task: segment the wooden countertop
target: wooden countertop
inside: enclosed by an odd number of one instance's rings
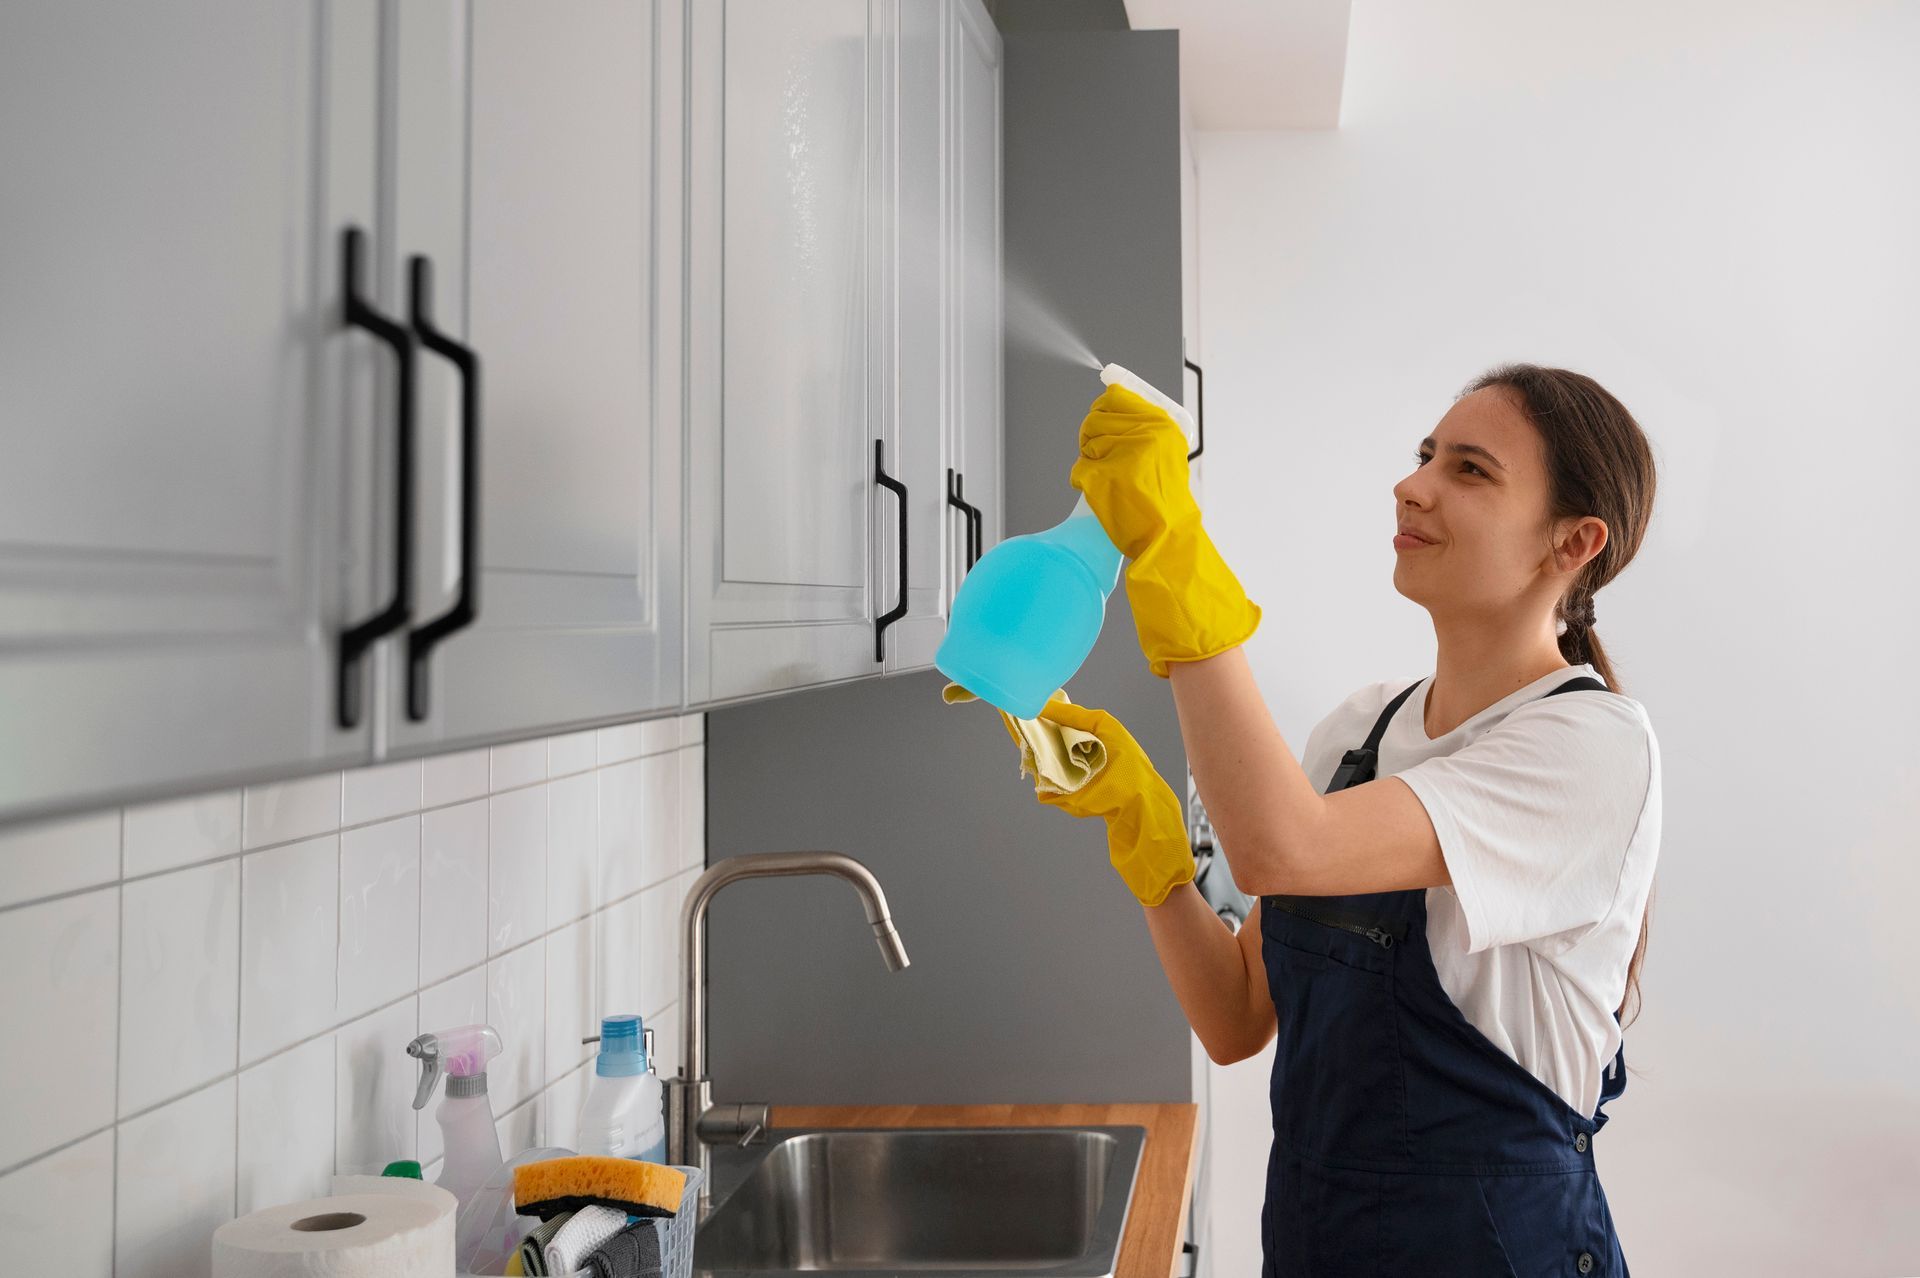
[[[772,1127],[908,1127],[1137,1125],[1146,1128],[1146,1138],[1114,1278],[1165,1278],[1185,1270],[1180,1263],[1184,1218],[1194,1183],[1197,1105],[1190,1103],[1112,1103],[1108,1104],[887,1105],[866,1106],[773,1106]]]

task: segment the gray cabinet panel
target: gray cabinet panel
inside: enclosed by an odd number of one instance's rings
[[[896,26],[887,31],[889,99],[886,128],[884,225],[888,226],[884,326],[888,391],[884,399],[886,433],[894,440],[899,474],[909,489],[908,611],[889,633],[888,669],[895,672],[927,667],[945,631],[949,533],[964,544],[964,524],[946,499],[946,474],[952,462],[949,335],[952,326],[953,262],[948,194],[951,188],[947,57],[949,0],[901,0],[892,13]],[[881,593],[888,607],[898,601],[896,527],[883,521],[885,548],[881,560],[893,574]]]
[[[689,174],[688,683],[691,703],[793,688],[882,669],[874,659],[873,618],[889,604],[876,601],[876,521],[893,518],[892,496],[874,487],[874,445],[879,425],[873,278],[880,248],[874,215],[879,69],[869,42],[869,0],[830,0],[798,6],[779,0],[706,0],[691,7]],[[760,633],[722,638],[733,627]]]
[[[964,475],[967,500],[981,510],[981,552],[1004,537],[1003,429],[1004,413],[1003,375],[1001,153],[1001,37],[976,0],[953,0],[954,209],[957,294],[953,331],[954,407],[957,467]]]
[[[0,10],[0,447],[0,820],[366,756],[368,730],[338,731],[333,721],[334,638],[387,595],[392,526],[373,520],[374,493],[354,507],[342,502],[343,472],[373,485],[387,475],[393,428],[393,355],[342,321],[341,230],[358,224],[377,245],[379,13],[372,0],[331,4],[229,0],[181,10],[128,0],[20,0]],[[395,293],[370,250],[363,284],[371,302],[391,314]]]
[[[418,724],[406,717],[402,653],[394,651],[393,741],[400,749],[620,718],[681,705],[679,315],[680,7],[643,0],[566,0],[534,6],[489,0],[472,5],[423,5],[408,16],[418,38],[401,62],[418,113],[400,124],[401,147],[429,157],[443,144],[462,164],[447,179],[402,186],[402,250],[434,259],[439,325],[462,335],[482,360],[478,619],[433,656],[431,718]],[[422,379],[440,390],[424,479],[419,620],[449,607],[459,583],[457,374],[450,362],[433,360]],[[445,161],[434,159],[425,171],[441,178]]]

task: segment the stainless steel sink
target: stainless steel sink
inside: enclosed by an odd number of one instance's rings
[[[992,1274],[1000,1278],[1109,1278],[1113,1273],[1146,1137],[1143,1126],[966,1128],[805,1128],[772,1130],[763,1146],[712,1148],[713,1207],[696,1234],[694,1272],[709,1276],[821,1274]]]

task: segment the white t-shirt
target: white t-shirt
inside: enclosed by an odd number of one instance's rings
[[[1661,793],[1658,745],[1641,703],[1612,691],[1581,690],[1545,697],[1550,689],[1579,676],[1600,677],[1590,663],[1551,672],[1489,706],[1437,740],[1427,737],[1423,720],[1431,675],[1399,706],[1381,741],[1375,775],[1401,777],[1425,806],[1438,835],[1453,886],[1427,889],[1428,939],[1440,984],[1472,1025],[1581,1113],[1592,1116],[1621,1035],[1612,1013],[1620,1005],[1655,867],[1660,833]],[[1300,759],[1309,778],[1323,794],[1345,751],[1360,746],[1380,713],[1409,680],[1376,683],[1353,694],[1313,729]]]

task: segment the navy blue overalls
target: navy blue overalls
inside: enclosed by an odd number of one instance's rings
[[[1611,1064],[1595,1116],[1581,1115],[1468,1021],[1438,981],[1427,939],[1425,889],[1324,897],[1272,895],[1262,897],[1262,954],[1279,1026],[1271,1084],[1274,1133],[1262,1218],[1263,1278],[1327,1278],[1334,1275],[1424,1278],[1627,1278],[1628,1272],[1594,1163],[1593,1136],[1607,1122],[1603,1106],[1625,1088],[1624,1045]],[[1327,792],[1373,780],[1381,737],[1412,686],[1387,705],[1361,748],[1347,750]],[[1582,675],[1545,694],[1606,687]]]

